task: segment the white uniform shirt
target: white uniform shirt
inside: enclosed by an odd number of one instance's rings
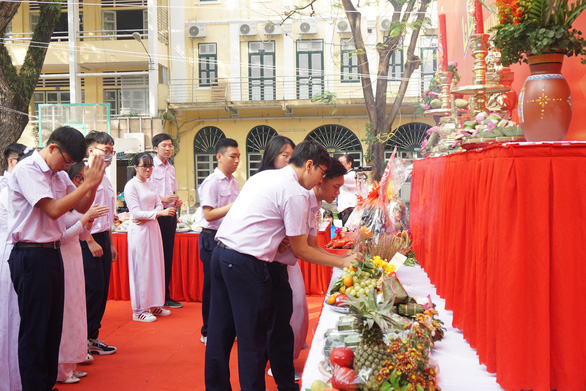
[[[285,236],[297,236],[307,234],[307,215],[308,209],[307,190],[299,184],[297,175],[291,166],[278,170],[267,170],[256,174],[248,180],[219,228],[216,238],[231,248],[241,253],[250,255],[267,262],[273,262],[279,245]]]
[[[214,209],[227,205],[235,201],[239,193],[239,185],[234,176],[227,177],[220,169],[216,167],[213,173],[204,180],[200,186],[199,191],[200,206],[208,206]],[[208,221],[204,218],[202,218],[200,224],[203,228],[215,230],[218,230],[224,218],[212,221]]]
[[[358,189],[356,181],[356,172],[353,170],[344,175],[344,184],[340,188],[340,193],[338,196],[338,205],[337,209],[340,212],[350,207],[355,207],[357,203],[357,199]]]
[[[12,243],[23,242],[44,243],[60,240],[66,228],[62,219],[52,219],[35,205],[43,198],[58,199],[77,189],[63,170],[54,174],[37,150],[30,157],[23,160],[14,168],[11,178],[8,205],[8,237],[7,242]]]
[[[160,198],[169,196],[173,194],[177,191],[177,184],[175,170],[174,166],[167,160],[164,164],[156,155],[153,159],[153,171],[151,177],[146,180],[151,183],[152,183],[156,192]],[[163,202],[163,208],[175,207],[175,202]]]
[[[307,225],[307,235],[316,236],[318,231],[317,222],[315,217],[320,208],[320,203],[318,203],[317,199],[314,189],[307,191],[308,204]],[[275,257],[275,261],[281,263],[288,265],[295,265],[298,259],[293,253],[292,249],[288,249],[288,250],[282,253],[277,253]]]
[[[113,218],[115,207],[114,190],[109,179],[104,175],[102,180],[96,191],[94,203],[100,206],[108,206],[109,210],[107,214],[101,217],[95,219],[90,233],[93,234],[109,231],[112,227],[113,223]]]

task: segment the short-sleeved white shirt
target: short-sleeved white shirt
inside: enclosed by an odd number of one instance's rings
[[[267,262],[272,262],[275,258],[279,244],[285,236],[297,236],[307,234],[307,223],[308,203],[307,190],[299,184],[297,175],[291,166],[278,170],[267,170],[256,174],[248,180],[219,228],[216,239],[238,252],[250,255]]]
[[[344,184],[340,188],[340,193],[338,196],[337,210],[340,212],[350,207],[355,207],[357,203],[357,197],[358,189],[356,179],[356,173],[353,169],[344,175]]]
[[[75,186],[63,170],[54,174],[37,150],[32,155],[18,163],[15,167],[10,178],[8,208],[8,237],[7,242],[12,243],[24,242],[43,243],[57,241],[61,239],[66,228],[63,219],[53,219],[43,212],[37,205],[38,201],[45,198],[58,199],[75,190]]]
[[[96,191],[94,203],[101,206],[108,206],[109,210],[107,214],[101,217],[95,219],[90,232],[93,234],[109,231],[112,227],[113,223],[113,217],[115,210],[115,205],[114,190],[108,177],[104,175],[102,180]]]
[[[227,177],[220,169],[216,167],[213,173],[208,176],[202,183],[199,188],[199,199],[201,207],[208,206],[215,209],[229,204],[235,201],[240,192],[238,183],[234,176]],[[224,218],[222,218],[212,221],[208,221],[203,217],[200,223],[202,228],[218,230]]]
[[[159,198],[166,197],[173,194],[177,191],[177,185],[175,169],[173,165],[167,160],[164,164],[156,155],[153,159],[153,171],[152,176],[146,180],[153,184],[155,190],[159,197]],[[175,207],[175,203],[167,202],[162,204],[164,208]]]

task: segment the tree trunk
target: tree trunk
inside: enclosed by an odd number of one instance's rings
[[[28,114],[30,102],[42,69],[48,46],[56,24],[61,12],[61,2],[51,2],[41,0],[39,20],[32,37],[32,41],[38,44],[29,46],[23,64],[19,70],[13,64],[12,59],[4,43],[0,43],[0,169],[2,173],[6,167],[6,162],[2,153],[9,144],[17,142],[29,121]],[[9,8],[11,3],[4,2],[0,4],[0,31],[3,31],[16,12],[19,2],[11,4],[17,4],[16,8]],[[10,20],[6,20],[10,16]]]

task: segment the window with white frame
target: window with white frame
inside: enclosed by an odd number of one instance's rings
[[[360,82],[360,75],[358,63],[358,59],[354,43],[352,39],[341,39],[341,82]]]
[[[421,90],[422,94],[427,89],[437,70],[437,36],[433,35],[425,35],[420,38],[420,57],[422,61],[420,69],[421,71]]]
[[[217,82],[217,50],[216,43],[198,43],[199,65],[199,86],[211,86],[212,84]]]
[[[132,33],[137,32],[143,37],[147,34],[148,26],[148,12],[146,9],[142,10],[128,10],[102,10],[102,28],[104,36],[111,36],[118,40],[128,40],[133,39]]]

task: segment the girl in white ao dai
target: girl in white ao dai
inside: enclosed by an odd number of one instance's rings
[[[165,281],[163,248],[160,229],[157,220],[158,216],[174,216],[175,208],[164,208],[152,184],[146,180],[152,175],[153,167],[153,159],[148,153],[140,153],[135,156],[134,163],[136,174],[125,186],[124,192],[131,219],[128,231],[128,256],[131,305],[133,312],[133,320],[143,322],[152,322],[157,320],[155,316],[168,316],[171,312],[163,307],[165,300],[165,292],[164,285]]]

